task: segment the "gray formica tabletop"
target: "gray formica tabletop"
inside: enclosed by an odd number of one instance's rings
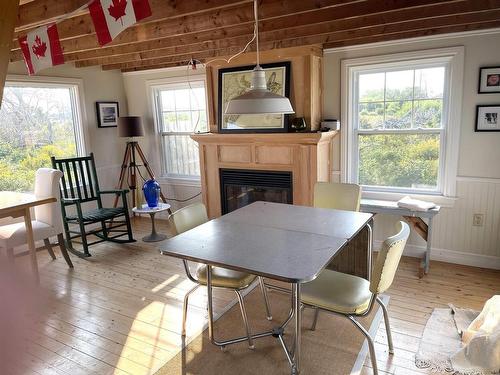
[[[292,205],[259,201],[232,212],[220,218],[220,220],[270,227],[287,230],[317,234],[347,239],[352,239],[366,224],[371,219],[373,215],[369,213],[363,213],[348,211],[319,208],[304,206]]]
[[[163,254],[206,264],[242,271],[291,283],[299,283],[313,280],[330,262],[344,245],[371,220],[371,214],[297,206],[264,202],[256,202],[176,236],[162,243],[160,249]]]

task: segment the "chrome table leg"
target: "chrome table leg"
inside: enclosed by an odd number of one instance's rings
[[[292,375],[300,374],[300,360],[301,338],[301,318],[302,312],[300,304],[300,292],[301,286],[298,282],[292,285],[293,300],[293,304],[295,327],[294,346],[293,356]]]

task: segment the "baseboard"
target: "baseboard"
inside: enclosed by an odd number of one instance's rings
[[[485,268],[500,270],[500,257],[478,254],[460,252],[447,249],[443,249],[433,248],[431,251],[431,260],[439,261],[456,264]],[[423,246],[419,246],[410,244],[407,244],[403,255],[405,256],[421,258],[427,249]],[[382,241],[374,240],[374,248],[376,252],[382,246]]]

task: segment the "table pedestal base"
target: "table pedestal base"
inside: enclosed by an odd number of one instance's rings
[[[158,234],[156,231],[155,222],[155,212],[151,212],[150,214],[152,226],[152,230],[151,234],[144,237],[141,239],[145,242],[156,242],[161,241],[167,239],[167,236],[162,234]]]
[[[147,242],[156,242],[161,241],[167,239],[167,236],[162,234],[154,233],[151,234],[146,236],[145,235],[142,239],[142,241]]]

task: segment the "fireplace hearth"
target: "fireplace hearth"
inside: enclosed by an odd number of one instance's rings
[[[255,170],[233,169],[220,169],[220,181],[221,203],[222,214],[226,214],[256,201],[262,201],[293,204],[292,176],[292,172],[284,171],[269,171]]]

